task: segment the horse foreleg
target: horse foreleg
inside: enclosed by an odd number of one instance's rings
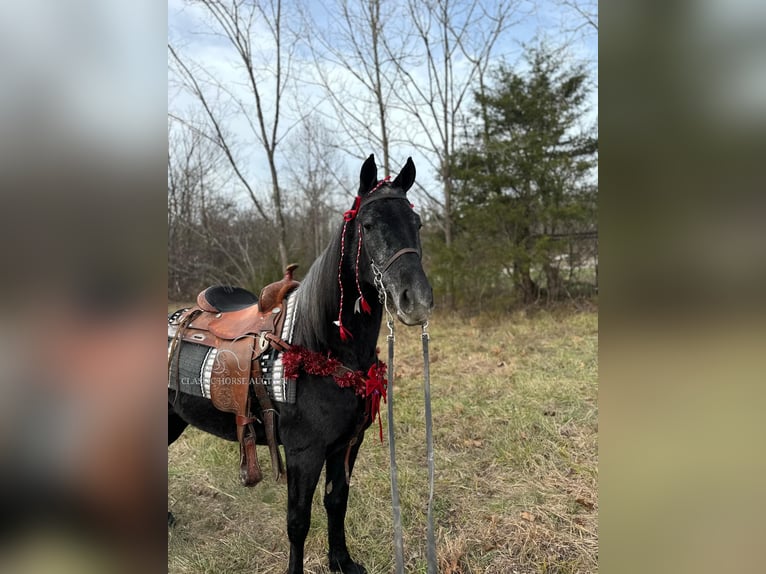
[[[365,574],[366,570],[362,565],[353,561],[347,549],[345,533],[345,520],[349,491],[349,486],[346,481],[345,470],[345,461],[346,449],[343,448],[327,457],[326,466],[326,482],[324,503],[328,518],[329,566],[332,571],[347,574]],[[361,443],[361,435],[360,440],[352,447],[349,458],[349,471],[352,471]]]
[[[288,506],[287,527],[290,544],[290,554],[288,574],[303,574],[304,544],[310,525],[312,500],[324,461],[324,454],[322,450],[306,449],[296,452],[286,449],[287,476],[288,482]]]

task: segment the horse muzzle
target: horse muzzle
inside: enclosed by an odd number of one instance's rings
[[[419,251],[413,248],[399,250],[384,266],[380,276],[379,288],[385,288],[389,301],[394,303],[399,320],[409,326],[424,324],[428,319],[433,308],[433,291],[420,262]],[[401,257],[405,255],[418,255],[417,260],[413,257]]]
[[[419,325],[425,323],[428,319],[433,308],[433,294],[432,289],[427,281],[410,284],[408,287],[400,289],[392,298],[395,302],[397,310],[397,315],[401,322],[409,326]]]

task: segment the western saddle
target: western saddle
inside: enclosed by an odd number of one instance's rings
[[[177,320],[178,328],[172,344],[177,345],[184,341],[200,344],[217,349],[210,373],[210,398],[215,408],[235,415],[237,437],[240,444],[240,479],[245,486],[252,486],[263,480],[257,457],[255,422],[263,423],[276,481],[285,481],[285,469],[278,447],[275,430],[275,409],[262,377],[259,358],[271,348],[283,352],[291,347],[280,338],[286,315],[284,305],[287,295],[300,284],[293,279],[293,272],[298,266],[293,264],[288,266],[282,279],[263,288],[259,297],[241,287],[211,286],[198,295],[196,305],[183,313]],[[258,401],[263,420],[256,418],[251,409],[253,394]]]

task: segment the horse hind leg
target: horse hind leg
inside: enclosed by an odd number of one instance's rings
[[[172,410],[172,405],[168,404],[168,446],[169,446],[178,439],[188,425],[188,423]]]
[[[169,403],[168,408],[168,446],[174,442],[182,433],[188,425],[179,415],[172,411],[172,407]],[[171,511],[168,510],[168,527],[174,526],[176,521]]]
[[[347,549],[345,533],[345,521],[349,491],[349,486],[346,480],[345,467],[346,448],[343,448],[326,458],[326,481],[324,503],[328,518],[329,566],[331,571],[346,574],[366,574],[366,569],[362,565],[353,561]],[[360,439],[351,449],[349,456],[349,472],[352,471],[361,443]]]

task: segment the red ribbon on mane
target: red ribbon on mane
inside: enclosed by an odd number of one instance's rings
[[[356,218],[360,206],[361,200],[361,196],[356,196],[354,203],[351,209],[347,210],[344,214],[344,221],[347,222],[351,221]]]

